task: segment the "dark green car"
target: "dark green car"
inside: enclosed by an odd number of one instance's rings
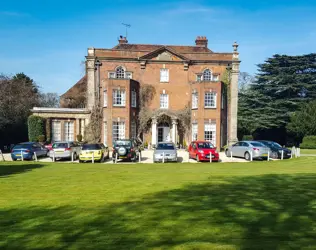
[[[140,156],[141,150],[140,151],[139,145],[135,140],[129,139],[121,139],[121,140],[114,141],[112,157],[114,163],[116,159],[119,159],[133,161],[138,161]]]

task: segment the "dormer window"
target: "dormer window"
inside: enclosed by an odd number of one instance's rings
[[[108,77],[112,79],[132,79],[132,72],[125,71],[127,70],[122,66],[119,66],[115,69],[116,70],[108,73]]]

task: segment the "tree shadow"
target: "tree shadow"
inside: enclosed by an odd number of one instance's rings
[[[162,192],[146,196],[140,200],[121,203],[109,204],[99,207],[85,208],[71,206],[55,208],[45,208],[35,207],[0,210],[0,248],[9,249],[146,249],[213,249],[217,247],[223,249],[310,249],[316,245],[316,174],[295,176],[285,175],[269,175],[257,177],[248,177],[228,179],[210,177],[207,183],[196,185],[189,185],[179,189]]]
[[[35,169],[44,167],[44,165],[35,163],[34,164],[30,163],[26,164],[10,164],[0,165],[0,178],[7,177],[11,175],[24,173],[32,170]]]

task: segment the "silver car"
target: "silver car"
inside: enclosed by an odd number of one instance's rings
[[[259,142],[255,141],[240,141],[227,148],[225,152],[227,157],[233,156],[234,157],[240,157],[245,158],[248,162],[251,158],[251,154],[253,159],[264,159],[268,157],[268,152],[271,150],[263,144]],[[270,154],[271,156],[271,151]]]
[[[153,161],[156,162],[166,162],[168,161],[173,162],[177,162],[177,150],[175,144],[170,142],[160,142],[159,144],[158,142],[156,149],[154,150],[153,157]]]
[[[52,160],[54,156],[56,160],[59,159],[71,159],[73,153],[73,159],[76,160],[79,156],[81,151],[81,147],[77,144],[74,142],[57,142],[52,145],[52,150],[50,150],[49,155],[49,156]]]

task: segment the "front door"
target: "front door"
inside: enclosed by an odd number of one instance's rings
[[[163,138],[165,138],[163,136],[164,132],[164,128],[162,127],[158,127],[158,140],[157,140],[159,144],[159,142],[163,142]]]
[[[170,127],[165,127],[165,126],[163,127],[158,127],[157,139],[158,143],[161,142],[171,141],[170,132]]]

